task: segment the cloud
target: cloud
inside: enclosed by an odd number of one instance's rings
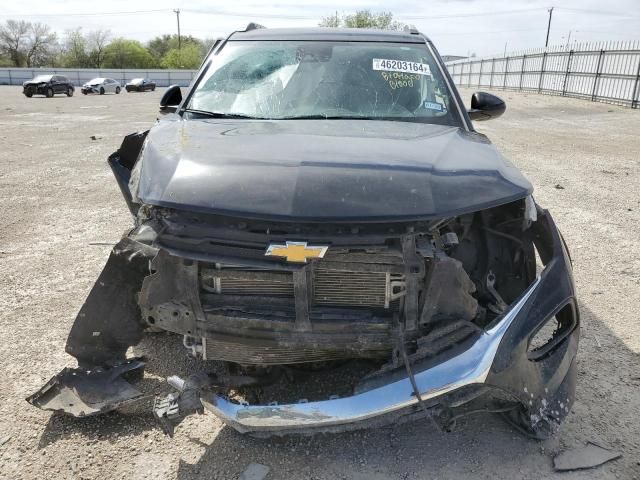
[[[506,42],[509,50],[543,47],[546,34],[548,0],[433,0],[426,2],[399,0],[392,3],[381,0],[346,0],[334,3],[315,0],[292,2],[271,2],[254,0],[231,3],[213,3],[209,0],[160,0],[137,7],[127,0],[113,0],[104,4],[88,4],[83,0],[68,0],[64,2],[51,2],[47,0],[30,0],[28,8],[18,2],[13,2],[3,6],[0,19],[17,18],[17,14],[28,14],[19,18],[46,23],[61,34],[66,30],[80,26],[85,30],[108,28],[117,36],[123,36],[145,41],[157,35],[176,32],[175,8],[181,8],[181,28],[183,33],[201,37],[216,37],[244,27],[249,21],[257,21],[269,27],[294,27],[315,26],[322,16],[349,13],[365,7],[375,11],[392,11],[399,20],[415,25],[432,39],[442,54],[465,54],[473,52],[481,56],[503,51]],[[559,44],[566,42],[570,32],[572,41],[581,42],[603,40],[637,39],[640,20],[640,3],[636,0],[610,0],[605,3],[600,0],[557,0],[553,16],[550,43]],[[162,10],[158,12],[132,14],[79,16],[80,13],[129,12],[133,10]]]

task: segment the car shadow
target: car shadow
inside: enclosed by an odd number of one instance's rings
[[[582,337],[578,357],[577,399],[571,413],[555,436],[542,442],[532,440],[520,434],[495,415],[483,413],[461,418],[452,432],[439,432],[428,419],[380,428],[335,434],[257,438],[240,434],[230,427],[222,427],[210,442],[196,438],[185,424],[178,426],[175,435],[199,447],[202,452],[196,462],[185,461],[178,452],[173,456],[178,463],[176,477],[181,480],[200,478],[235,478],[251,463],[261,463],[271,468],[270,478],[349,478],[373,480],[385,478],[423,478],[427,471],[429,478],[454,478],[471,473],[477,478],[492,477],[499,471],[499,478],[528,478],[523,472],[539,472],[553,475],[552,456],[563,448],[581,445],[590,440],[622,451],[623,458],[577,477],[567,474],[562,478],[612,478],[634,468],[634,446],[618,442],[620,428],[637,429],[629,401],[639,396],[640,377],[625,378],[617,367],[619,362],[637,366],[640,372],[640,356],[632,351],[599,319],[581,302]],[[40,439],[40,449],[73,433],[78,433],[90,440],[114,442],[124,437],[137,436],[159,428],[150,412],[150,400],[146,399],[129,412],[113,412],[104,416],[81,419],[52,415]],[[154,334],[148,336],[132,350],[134,354],[149,357],[145,375],[145,393],[150,395],[170,391],[163,378],[171,374],[186,375],[202,369],[202,363],[188,357],[178,335]],[[598,391],[604,377],[611,387],[608,392]],[[193,421],[202,422],[213,421],[209,413]],[[639,438],[635,432],[623,438]]]

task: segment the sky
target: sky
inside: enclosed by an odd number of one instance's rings
[[[554,6],[549,45],[560,45],[599,41],[640,40],[640,0],[396,0],[392,2],[379,0],[342,0],[336,3],[329,0],[286,0],[282,1],[240,0],[233,2],[215,2],[211,0],[155,0],[151,2],[134,3],[129,0],[110,0],[106,2],[87,2],[83,0],[31,0],[27,3],[0,0],[0,22],[10,19],[18,19],[49,24],[62,38],[66,29],[82,27],[84,32],[96,29],[109,29],[114,37],[120,36],[145,41],[162,34],[177,32],[175,9],[180,9],[181,34],[199,37],[218,37],[244,28],[248,22],[254,21],[269,27],[315,27],[323,16],[348,14],[360,9],[392,12],[397,20],[414,25],[433,40],[441,54],[486,56],[506,51],[516,51],[544,46],[550,7]]]

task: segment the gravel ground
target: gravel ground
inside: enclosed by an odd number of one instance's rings
[[[542,443],[526,439],[491,415],[479,415],[462,420],[454,432],[445,434],[434,431],[428,421],[365,432],[298,438],[261,440],[244,437],[221,424],[212,414],[186,419],[172,440],[163,436],[146,407],[84,420],[57,417],[29,406],[23,399],[65,366],[73,366],[73,359],[64,353],[64,343],[73,319],[108,256],[110,247],[130,224],[129,215],[105,160],[128,132],[148,128],[155,119],[161,91],[153,93],[25,99],[17,87],[0,87],[3,106],[0,110],[0,282],[0,478],[236,479],[252,461],[270,467],[269,479],[496,479],[589,479],[640,479],[640,329],[637,312],[640,301],[640,111],[579,100],[504,92],[509,109],[502,119],[478,125],[534,182],[537,201],[551,210],[573,253],[583,327],[579,358],[579,384],[574,409],[557,436]],[[157,391],[167,373],[194,369],[175,336],[157,335],[146,340],[132,352],[153,357],[147,369],[146,389]],[[560,474],[553,473],[552,456],[563,449],[582,445],[590,439],[622,452],[622,458],[593,470]]]

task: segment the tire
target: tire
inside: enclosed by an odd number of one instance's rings
[[[33,95],[34,94],[30,92],[26,92],[28,93],[25,93],[25,95],[27,98],[31,98]]]
[[[45,94],[47,98],[50,98],[54,96],[54,92],[52,88],[50,87],[46,89],[46,93]]]
[[[152,92],[155,91],[155,87],[154,85],[151,89]]]
[[[115,93],[118,94],[120,93],[121,89],[120,87],[116,87]]]
[[[68,87],[67,90],[66,94],[68,97],[72,97],[74,93],[74,89],[70,87]]]
[[[87,91],[82,91],[82,93],[83,95],[87,95]]]
[[[100,93],[100,95],[104,95],[105,91],[103,87],[100,87],[99,95]]]

